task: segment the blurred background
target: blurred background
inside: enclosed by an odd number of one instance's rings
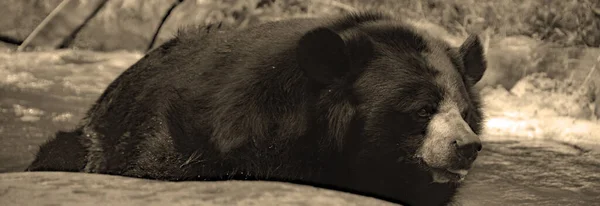
[[[455,46],[459,46],[469,33],[479,34],[484,41],[489,68],[478,86],[482,93],[487,120],[484,138],[484,150],[461,193],[461,202],[467,205],[504,205],[508,204],[529,205],[591,205],[600,203],[600,67],[600,0],[595,0],[2,0],[0,4],[0,114],[0,172],[22,171],[32,159],[39,145],[57,130],[71,128],[82,118],[85,111],[115,77],[149,51],[172,37],[180,27],[199,24],[218,23],[237,29],[241,29],[264,22],[296,17],[319,17],[363,10],[378,10],[410,21],[416,26],[425,28]]]
[[[311,17],[336,14],[361,10],[377,10],[414,21],[420,26],[427,28],[457,46],[468,33],[477,33],[485,40],[492,70],[484,80],[483,85],[501,85],[509,90],[522,76],[538,72],[545,72],[552,78],[567,78],[574,81],[595,84],[600,72],[594,72],[587,78],[596,60],[600,43],[600,4],[597,0],[445,0],[238,0],[45,0],[5,0],[0,3],[0,11],[4,14],[0,21],[0,45],[7,51],[14,50],[21,44],[21,50],[75,49],[99,51],[112,51],[123,50],[142,53],[158,46],[173,36],[180,27],[185,26],[220,22],[234,28],[242,28],[268,21],[297,17]]]

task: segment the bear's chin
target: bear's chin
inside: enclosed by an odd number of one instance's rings
[[[465,169],[459,170],[446,169],[436,168],[431,168],[431,170],[430,170],[433,180],[434,183],[461,183],[465,178],[468,173],[468,170],[463,170]]]

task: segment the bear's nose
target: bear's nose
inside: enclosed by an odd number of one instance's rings
[[[475,137],[456,138],[452,143],[455,146],[458,157],[465,160],[472,161],[477,157],[478,152],[482,150],[482,145],[480,139],[475,136]]]

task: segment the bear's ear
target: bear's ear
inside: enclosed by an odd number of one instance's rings
[[[344,40],[335,32],[327,28],[318,28],[308,32],[299,40],[297,50],[297,59],[300,66],[308,77],[322,84],[330,84],[335,80],[343,77],[348,71],[350,66],[349,61],[350,61],[347,49]]]
[[[460,47],[459,49],[461,61],[462,61],[465,69],[465,74],[474,84],[478,82],[482,77],[487,68],[486,61],[484,54],[483,48],[479,39],[477,36],[472,34],[465,41]]]

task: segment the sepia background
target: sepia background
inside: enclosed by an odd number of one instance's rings
[[[488,70],[477,87],[481,89],[487,118],[483,150],[459,195],[458,202],[464,205],[600,205],[600,65],[600,1],[592,0],[180,0],[1,0],[0,6],[0,174],[0,205],[34,205],[42,199],[51,203],[76,202],[110,201],[116,199],[134,204],[149,204],[145,198],[162,190],[179,191],[157,196],[153,203],[169,204],[169,198],[177,199],[183,204],[230,205],[241,199],[260,204],[287,198],[291,202],[311,201],[315,204],[349,205],[372,205],[374,200],[333,193],[316,193],[312,190],[283,185],[264,185],[260,183],[246,185],[202,183],[185,186],[97,176],[83,178],[75,175],[36,176],[20,173],[32,160],[38,147],[57,130],[72,128],[109,83],[144,54],[169,39],[183,26],[221,22],[229,27],[243,28],[264,22],[296,17],[324,16],[363,10],[379,10],[411,21],[416,26],[426,28],[455,46],[459,46],[469,33],[479,34],[484,42],[488,61]],[[222,188],[210,200],[191,199],[181,202],[177,195],[201,193],[208,188]],[[146,185],[145,196],[132,192],[140,185]],[[72,196],[74,189],[97,192]],[[61,178],[81,178],[76,181],[57,181]],[[57,199],[58,194],[70,196],[66,199]],[[95,189],[91,185],[106,184],[111,183]]]

